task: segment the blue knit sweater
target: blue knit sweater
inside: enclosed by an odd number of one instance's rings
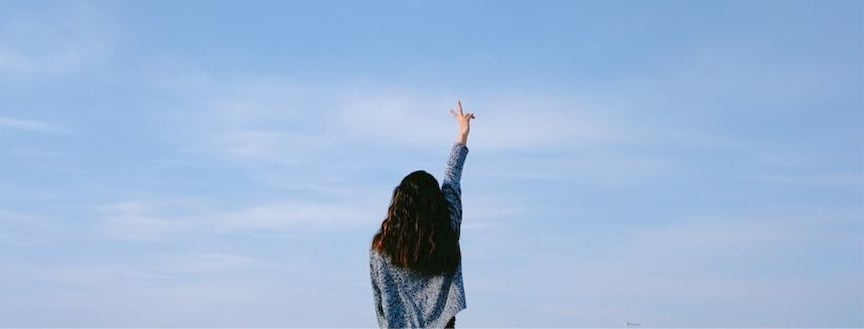
[[[381,328],[443,328],[451,318],[466,307],[461,263],[453,274],[433,275],[424,275],[393,265],[387,257],[373,250],[370,254],[370,270],[377,320]],[[463,144],[453,144],[444,175],[441,188],[449,205],[451,225],[458,235],[460,230],[462,215],[460,183],[462,168],[469,149]]]

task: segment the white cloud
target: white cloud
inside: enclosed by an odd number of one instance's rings
[[[178,255],[171,255],[166,258],[160,259],[159,264],[157,268],[161,271],[172,273],[203,275],[223,273],[232,271],[254,269],[266,265],[266,261],[248,256],[235,254],[208,252],[210,253],[201,253]]]
[[[363,227],[370,224],[370,219],[376,218],[375,214],[382,213],[382,210],[367,204],[355,201],[351,203],[339,202],[318,203],[314,202],[288,202],[254,206],[208,217],[214,221],[216,231],[253,230],[280,231],[298,229],[341,229]]]
[[[586,150],[579,153],[567,152],[563,154],[537,155],[513,158],[501,159],[494,157],[475,159],[470,168],[482,168],[470,174],[476,177],[493,181],[502,180],[528,182],[577,182],[582,185],[606,189],[617,189],[649,184],[681,173],[688,169],[678,160],[663,156],[646,154],[634,154],[605,150]]]
[[[69,229],[56,221],[52,221],[49,217],[32,212],[27,213],[0,209],[0,245],[19,247],[49,244],[62,237],[70,233]]]
[[[111,33],[117,29],[107,27],[113,25],[104,13],[92,7],[89,3],[76,2],[58,4],[38,10],[28,9],[13,10],[0,14],[0,71],[14,76],[21,75],[27,76],[60,74],[78,71],[91,64],[105,58],[112,38]]]
[[[419,148],[439,147],[446,144],[451,137],[451,132],[455,133],[454,125],[449,117],[448,106],[453,104],[444,105],[436,95],[422,94],[416,91],[384,88],[377,90],[349,91],[332,90],[332,93],[339,98],[338,108],[334,109],[334,115],[328,125],[334,132],[343,134],[341,139],[347,141],[364,142],[383,147],[404,146]]]
[[[794,185],[840,186],[857,186],[864,185],[864,173],[835,174],[831,173],[822,174],[804,173],[799,174],[764,174],[751,176],[750,178],[756,181]]]
[[[471,142],[474,146],[486,150],[502,152],[522,151],[569,150],[612,145],[633,141],[625,122],[603,115],[602,111],[610,111],[611,104],[599,105],[589,104],[588,100],[572,97],[563,97],[556,95],[511,95],[503,91],[500,95],[478,95],[476,130]]]
[[[37,216],[15,212],[8,211],[4,210],[0,210],[0,221],[27,222],[32,222],[36,220]]]
[[[152,201],[130,201],[114,203],[100,207],[103,217],[95,223],[95,233],[99,236],[112,239],[139,241],[150,241],[173,240],[186,236],[200,236],[212,234],[226,234],[251,231],[282,232],[313,230],[340,230],[373,226],[384,210],[378,203],[366,202],[369,198],[348,201],[332,200],[326,202],[306,201],[280,201],[246,206],[220,207],[210,203],[198,202]]]
[[[765,152],[767,153],[757,154],[757,159],[761,162],[768,166],[778,168],[790,168],[813,163],[813,159],[803,154],[794,152]]]
[[[168,207],[177,208],[176,204],[167,204],[159,205],[142,201],[126,201],[105,205],[100,207],[105,214],[103,219],[96,228],[98,234],[116,239],[125,240],[152,241],[163,239],[176,234],[193,229],[195,225],[194,221],[165,211]]]
[[[183,112],[168,119],[179,122],[176,139],[185,149],[202,151],[221,157],[253,163],[282,162],[308,150],[323,152],[359,147],[392,150],[410,148],[422,150],[445,147],[454,140],[457,126],[448,113],[449,108],[454,107],[456,99],[441,92],[395,87],[357,87],[348,83],[323,86],[301,86],[297,83],[277,78],[250,78],[221,85],[212,81],[227,81],[236,79],[198,78],[175,77],[165,80],[164,86],[187,97]],[[470,145],[489,151],[512,151],[580,147],[618,142],[627,138],[624,127],[603,118],[600,109],[581,105],[573,100],[544,101],[545,95],[526,96],[516,100],[514,96],[503,99],[481,94],[472,99],[463,99],[466,109],[477,113]]]
[[[41,121],[21,119],[5,117],[0,117],[0,129],[4,128],[8,129],[31,132],[50,133],[63,133],[65,130],[55,125]]]

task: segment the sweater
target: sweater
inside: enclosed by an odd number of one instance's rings
[[[451,318],[466,307],[461,263],[453,273],[436,275],[421,274],[393,265],[386,256],[372,250],[370,254],[370,272],[377,320],[381,328],[443,328]],[[456,143],[452,147],[442,182],[441,188],[448,203],[451,226],[459,235],[462,217],[461,194],[460,183],[462,168],[469,149],[463,144]]]

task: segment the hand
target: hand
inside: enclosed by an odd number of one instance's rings
[[[457,137],[457,142],[467,146],[467,138],[470,132],[470,120],[475,119],[474,113],[464,113],[460,99],[457,103],[458,112],[450,108],[451,115],[456,119],[459,124],[460,128],[459,134]]]

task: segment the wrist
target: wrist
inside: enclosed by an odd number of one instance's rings
[[[457,136],[456,142],[465,145],[467,145],[468,133],[466,132],[460,132]]]

